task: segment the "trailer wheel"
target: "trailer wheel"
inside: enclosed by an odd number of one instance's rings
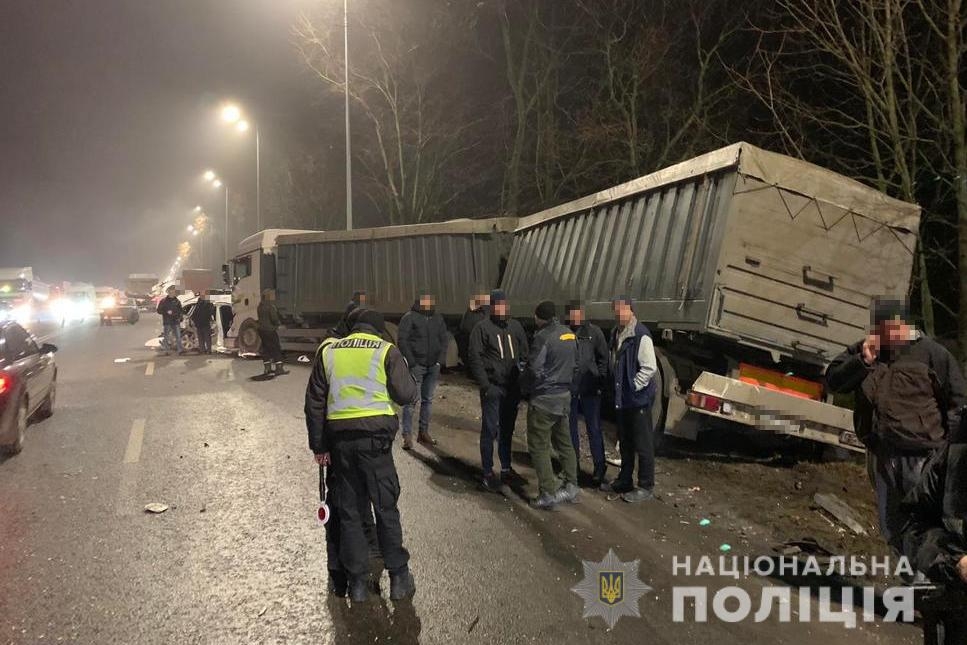
[[[243,322],[239,328],[238,337],[238,348],[240,353],[255,354],[259,354],[261,347],[261,339],[258,332],[257,322],[252,319],[248,319]]]

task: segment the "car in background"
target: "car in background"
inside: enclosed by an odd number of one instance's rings
[[[126,322],[132,325],[136,324],[140,317],[138,306],[134,300],[129,300],[126,294],[117,289],[109,288],[97,288],[97,308],[101,325],[111,325],[115,321]]]
[[[57,367],[54,358],[57,347],[50,344],[41,344],[18,323],[12,321],[0,322],[0,451],[10,454],[18,454],[22,449],[29,420],[47,418],[53,414],[56,396]]]

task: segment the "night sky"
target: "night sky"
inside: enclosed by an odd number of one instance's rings
[[[190,219],[187,211],[197,203],[221,214],[220,198],[200,181],[199,174],[209,166],[219,171],[236,190],[254,193],[254,147],[252,135],[241,136],[219,122],[216,110],[224,98],[238,99],[266,129],[298,126],[284,121],[296,105],[303,111],[318,88],[308,82],[292,45],[291,25],[310,0],[0,0],[0,266],[32,266],[42,281],[78,280],[122,286],[127,273],[165,271]]]

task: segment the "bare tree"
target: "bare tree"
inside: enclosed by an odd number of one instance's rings
[[[385,215],[387,224],[413,223],[436,220],[448,214],[447,210],[473,183],[449,180],[458,160],[468,161],[476,142],[468,133],[480,124],[463,116],[450,66],[457,43],[445,9],[428,2],[420,11],[402,11],[390,2],[371,2],[364,6],[352,26],[357,44],[350,57],[349,84],[351,99],[368,126],[353,152],[369,175],[364,190]],[[302,17],[295,29],[297,44],[305,65],[332,91],[344,92],[345,67],[341,43],[341,21],[326,13]]]
[[[967,168],[961,61],[963,57],[965,20],[963,0],[854,0],[846,3],[833,0],[778,0],[765,26],[756,26],[757,46],[746,68],[732,67],[733,77],[767,109],[777,135],[789,151],[867,181],[887,193],[917,203],[926,192],[927,179],[954,182],[965,175],[956,162],[959,147]],[[926,328],[933,332],[936,304],[952,313],[951,309],[932,294],[927,264],[949,264],[942,246],[931,246],[930,227],[952,225],[942,202],[927,203],[915,270]],[[960,184],[957,202],[961,266],[967,269],[967,185]],[[959,320],[961,346],[967,348],[967,281],[961,270]],[[943,210],[931,213],[933,204]]]

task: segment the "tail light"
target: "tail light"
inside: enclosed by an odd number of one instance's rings
[[[12,388],[12,377],[6,374],[0,373],[0,395],[4,394]]]
[[[702,409],[711,412],[718,412],[723,403],[720,398],[692,391],[687,396],[687,403],[690,407]]]

